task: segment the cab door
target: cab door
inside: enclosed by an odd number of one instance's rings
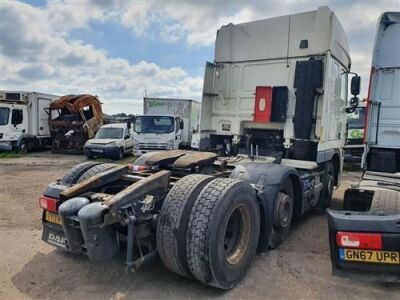
[[[19,135],[18,136],[25,133],[28,133],[28,120],[27,111],[26,107],[19,106],[15,106],[12,108],[11,115],[11,131],[16,133]]]
[[[129,152],[132,151],[133,147],[133,137],[132,132],[128,129],[124,129],[123,141],[125,152]]]

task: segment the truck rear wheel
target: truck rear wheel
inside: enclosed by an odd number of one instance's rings
[[[29,150],[29,142],[27,140],[23,139],[23,141],[22,139],[18,148],[19,152],[23,154],[26,154]]]
[[[223,289],[233,288],[243,277],[248,269],[255,255],[258,243],[260,228],[260,210],[253,187],[242,181],[225,178],[217,178],[206,185],[196,200],[190,216],[187,235],[187,255],[189,268],[195,278],[209,285]]]
[[[211,181],[215,177],[195,174],[186,176],[179,180],[171,189],[164,200],[157,225],[157,246],[160,257],[166,267],[173,272],[186,277],[192,277],[187,263],[186,254],[186,237],[188,224],[191,211],[194,203],[198,195],[206,184]]]
[[[286,238],[290,228],[293,216],[294,210],[294,195],[292,182],[288,177],[281,186],[276,198],[273,218],[273,222],[271,232],[268,243],[270,249],[274,249],[278,247]]]
[[[322,211],[329,207],[331,203],[333,194],[335,178],[335,169],[333,163],[329,161],[325,163],[324,169],[325,173],[322,180],[323,186],[323,188],[320,194],[317,206],[316,205],[317,210]]]
[[[97,162],[85,162],[76,165],[69,170],[61,179],[60,182],[62,185],[66,185],[69,186],[75,184],[84,173],[88,170],[94,166],[100,164]]]
[[[119,166],[116,164],[106,163],[108,164],[100,164],[96,165],[89,169],[83,174],[82,175],[77,182],[78,183],[79,183],[85,180],[98,174],[114,167]]]

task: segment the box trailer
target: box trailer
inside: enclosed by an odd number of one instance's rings
[[[87,163],[77,165],[58,181],[49,185],[40,200],[43,211],[43,240],[73,253],[87,254],[91,261],[105,261],[116,255],[122,247],[127,249],[127,267],[137,268],[158,253],[165,266],[170,270],[185,277],[194,278],[208,285],[222,289],[232,289],[244,276],[258,250],[262,251],[277,248],[287,237],[293,218],[313,209],[324,209],[330,204],[334,185],[338,185],[343,157],[341,150],[345,139],[347,92],[347,81],[350,64],[346,35],[334,13],[326,6],[315,11],[235,25],[224,26],[217,32],[215,62],[207,65],[204,83],[201,119],[201,147],[209,151],[177,150],[145,153],[129,166],[94,165]],[[358,94],[360,79],[356,76],[352,83],[352,94]],[[134,256],[133,248],[139,249],[140,256]],[[358,101],[354,95],[353,106]]]
[[[363,173],[361,181],[351,186],[345,193],[342,211],[328,210],[329,235],[332,269],[333,275],[352,277],[359,279],[400,282],[400,12],[385,12],[379,19],[372,59],[372,64],[368,95],[366,124],[364,136]]]
[[[193,133],[198,132],[200,119],[200,103],[196,101],[187,99],[148,98],[143,98],[144,104],[144,115],[139,115],[135,117],[134,128],[134,154],[139,155],[150,151],[159,150],[172,150],[191,147]]]
[[[50,102],[59,96],[35,92],[9,91],[0,91],[0,150],[10,151],[14,149],[22,152],[26,152],[35,148],[41,148],[52,144],[48,122],[49,118],[49,108]]]

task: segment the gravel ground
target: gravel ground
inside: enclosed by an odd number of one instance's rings
[[[61,177],[72,165],[84,160],[84,156],[56,155],[45,152],[14,158],[0,160],[0,299],[21,299],[30,298],[53,299],[92,299],[195,298],[299,299],[399,299],[400,285],[372,283],[339,278],[331,276],[327,231],[326,216],[309,214],[296,221],[287,241],[277,250],[258,254],[245,279],[233,290],[224,292],[207,287],[195,281],[182,278],[167,271],[158,260],[133,274],[126,274],[123,267],[124,257],[118,257],[111,262],[97,265],[91,263],[84,257],[74,257],[57,250],[41,241],[41,210],[37,204],[39,196],[49,182]],[[341,187],[335,191],[333,207],[339,207],[345,189],[361,175],[354,163],[344,172]]]

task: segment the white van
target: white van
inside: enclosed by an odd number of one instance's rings
[[[131,128],[130,123],[117,123],[111,124],[103,125],[96,134],[94,138],[87,141],[84,147],[84,152],[86,156],[90,159],[94,157],[109,157],[115,159],[122,159],[125,154],[132,153],[133,147],[133,137]]]

